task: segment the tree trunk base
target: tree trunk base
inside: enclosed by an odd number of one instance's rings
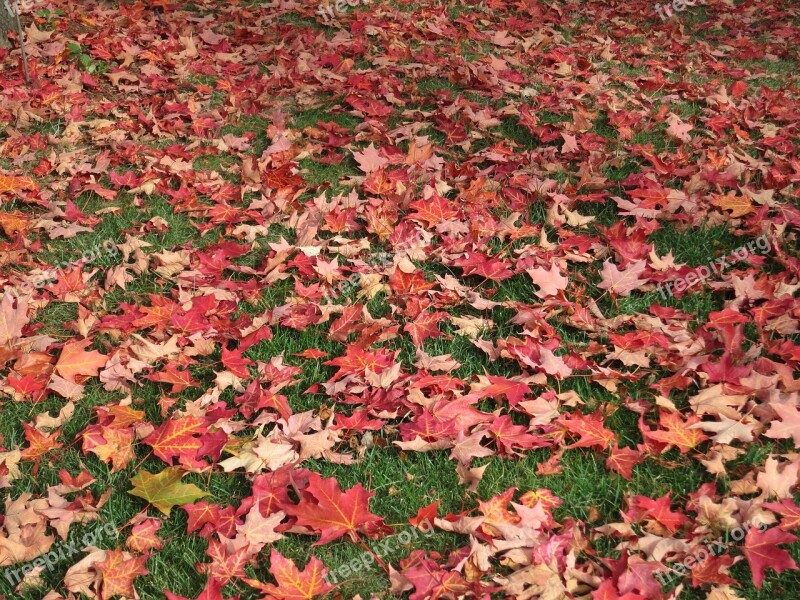
[[[10,10],[10,4],[5,0],[0,0],[0,48],[11,48],[11,43],[9,39],[9,33],[17,31],[16,22],[16,17]]]

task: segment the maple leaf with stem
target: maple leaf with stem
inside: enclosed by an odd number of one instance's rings
[[[145,553],[151,550],[160,550],[163,546],[163,540],[157,535],[162,523],[161,521],[155,518],[145,518],[131,528],[131,534],[127,539],[125,543],[126,547],[136,552]]]
[[[181,392],[190,387],[200,387],[198,383],[193,379],[189,369],[179,370],[178,365],[174,361],[170,361],[165,366],[162,371],[146,376],[150,381],[166,383],[172,384],[171,393],[176,394]]]
[[[606,467],[615,471],[627,480],[631,480],[633,475],[633,469],[636,465],[641,463],[645,460],[645,456],[641,451],[628,448],[620,448],[616,443],[611,450],[611,454],[605,463]]]
[[[338,481],[334,478],[323,478],[313,472],[309,477],[308,486],[303,490],[301,502],[294,506],[287,506],[285,509],[288,514],[297,518],[297,524],[320,533],[321,537],[314,545],[322,545],[348,534],[354,541],[358,539],[359,532],[372,536],[390,531],[383,523],[383,518],[369,512],[368,508],[369,500],[374,494],[367,492],[360,483],[344,492],[340,490]]]
[[[673,412],[661,411],[659,423],[664,429],[658,430],[648,430],[640,419],[640,428],[646,440],[651,440],[664,445],[661,454],[665,452],[673,446],[677,447],[681,453],[687,453],[709,438],[697,429],[690,428],[701,421],[696,415],[691,415],[684,421],[679,413]]]
[[[745,196],[737,196],[732,193],[722,195],[716,195],[710,203],[723,210],[729,210],[731,218],[737,218],[755,212],[752,202]]]
[[[413,343],[417,348],[421,348],[423,341],[430,338],[437,338],[444,335],[438,328],[438,324],[447,317],[447,313],[441,312],[432,312],[423,311],[413,321],[405,324],[403,331],[409,333]]]
[[[63,444],[57,441],[60,432],[56,431],[46,435],[27,423],[23,423],[24,433],[26,439],[29,443],[29,447],[25,448],[21,454],[22,459],[33,460],[38,465],[43,455],[52,450],[63,447]]]
[[[179,419],[170,419],[166,421],[142,441],[153,447],[153,452],[158,458],[171,465],[174,457],[185,456],[191,461],[202,446],[202,441],[195,436],[200,435],[206,432],[206,428],[204,420],[198,417],[190,415]]]
[[[602,276],[602,281],[598,284],[598,288],[605,289],[613,294],[621,296],[628,296],[634,290],[639,288],[645,281],[639,277],[645,270],[647,265],[646,261],[642,260],[635,261],[623,271],[621,270],[608,259],[603,263]]]
[[[571,433],[580,436],[580,440],[565,448],[590,447],[595,447],[601,450],[607,449],[612,441],[616,441],[616,435],[604,426],[599,413],[595,413],[592,415],[584,415],[577,411],[576,413],[563,415],[559,422],[564,428]]]
[[[310,600],[315,597],[325,595],[335,587],[326,581],[328,571],[319,559],[313,555],[302,572],[296,567],[294,562],[273,549],[270,555],[270,572],[278,584],[265,584],[255,579],[243,579],[244,582],[258,589],[266,594],[265,598],[277,600]]]
[[[172,507],[181,504],[189,504],[208,495],[193,484],[186,484],[179,482],[185,473],[178,467],[169,467],[158,473],[152,473],[145,471],[140,471],[130,480],[134,487],[128,493],[143,499],[168,516]]]
[[[121,550],[108,550],[104,561],[95,564],[94,567],[102,577],[98,596],[100,600],[109,600],[115,596],[121,596],[131,598],[136,594],[133,585],[135,577],[145,575],[149,573],[145,566],[148,555],[133,556]]]
[[[67,342],[64,346],[55,367],[56,372],[70,383],[78,383],[77,378],[83,379],[97,375],[99,371],[108,362],[108,357],[94,350],[87,352],[86,348],[91,344],[91,340],[86,339]]]

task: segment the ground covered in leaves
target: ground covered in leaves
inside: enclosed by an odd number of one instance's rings
[[[371,1],[320,12],[313,2],[186,1],[163,6],[43,0],[23,4],[32,86],[23,83],[19,50],[0,50],[0,423],[0,593],[5,598],[278,599],[331,598],[778,599],[799,596],[800,460],[800,385],[798,58],[800,11],[793,1],[708,1],[661,20],[649,2]]]

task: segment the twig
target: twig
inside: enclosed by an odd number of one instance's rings
[[[26,85],[30,86],[31,82],[28,67],[27,56],[24,37],[21,25],[20,17],[19,0],[14,0],[14,11],[17,28],[18,41],[20,45],[23,69]]]

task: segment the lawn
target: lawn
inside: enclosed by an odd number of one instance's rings
[[[518,598],[771,600],[800,597],[800,453],[800,154],[800,10],[792,1],[708,1],[661,18],[650,2],[372,0],[325,5],[308,1],[73,2],[36,0],[22,4],[31,85],[25,83],[18,46],[0,50],[0,567],[0,599],[78,599]]]

